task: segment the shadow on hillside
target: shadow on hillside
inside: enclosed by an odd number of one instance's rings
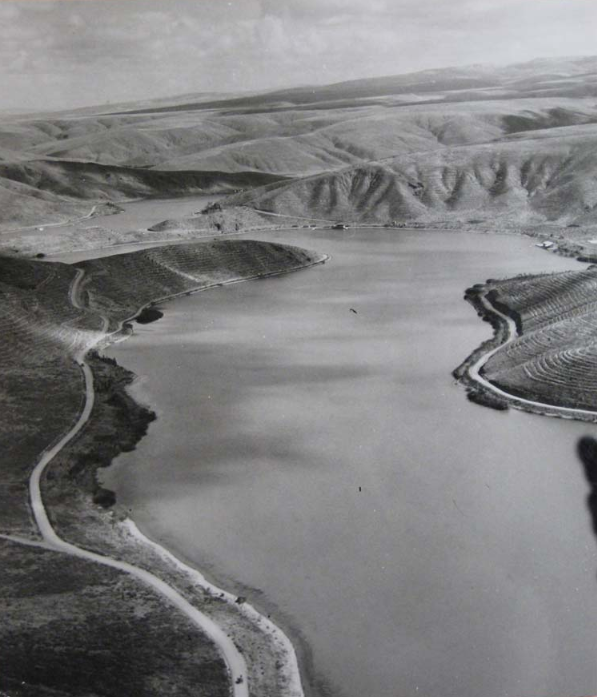
[[[587,436],[580,439],[578,446],[578,454],[581,460],[586,478],[590,488],[590,492],[587,498],[587,505],[591,518],[591,522],[595,536],[597,533],[597,442],[595,438]]]

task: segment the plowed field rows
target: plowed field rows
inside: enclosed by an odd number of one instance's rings
[[[536,400],[560,406],[596,410],[597,363],[596,268],[592,267],[586,270],[539,276],[527,276],[504,281],[492,281],[487,288],[494,291],[495,303],[500,308],[507,308],[518,320],[521,335],[492,356],[484,368],[486,378],[509,391]]]

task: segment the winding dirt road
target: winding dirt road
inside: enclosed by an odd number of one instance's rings
[[[543,409],[543,413],[569,418],[573,418],[592,415],[596,417],[596,411],[563,407],[559,407],[542,402],[538,402],[519,397],[503,390],[487,380],[479,373],[491,357],[518,337],[516,324],[513,319],[501,312],[490,303],[485,295],[481,294],[480,299],[486,310],[494,313],[504,322],[508,329],[508,338],[498,346],[480,357],[475,363],[468,367],[467,372],[468,376],[486,389],[508,399],[512,403],[516,402],[524,406],[530,406]]]
[[[99,337],[105,337],[103,332],[73,356],[82,368],[85,384],[85,401],[83,409],[76,423],[56,444],[44,450],[30,478],[29,487],[32,508],[35,520],[47,548],[111,567],[130,574],[158,592],[182,612],[213,641],[220,651],[230,673],[233,697],[249,697],[247,671],[245,660],[231,639],[218,625],[192,605],[174,589],[155,575],[134,565],[82,549],[62,539],[53,528],[44,505],[40,486],[42,477],[46,468],[68,443],[79,433],[89,420],[94,404],[95,397],[92,372],[85,360],[85,355],[97,342]],[[77,273],[71,284],[69,295],[72,305],[83,310],[79,291],[85,274],[83,270],[77,268]],[[108,328],[108,319],[103,317],[103,331]]]

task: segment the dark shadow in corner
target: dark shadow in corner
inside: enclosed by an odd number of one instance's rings
[[[579,440],[577,451],[582,463],[586,478],[589,484],[591,490],[587,498],[587,504],[591,518],[594,533],[597,534],[597,442],[595,438],[589,436],[585,436]]]

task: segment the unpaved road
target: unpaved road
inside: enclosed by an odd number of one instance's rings
[[[232,692],[235,697],[249,697],[247,671],[245,660],[231,639],[218,625],[192,605],[174,589],[155,575],[134,565],[82,549],[62,539],[53,528],[43,502],[40,483],[45,469],[67,444],[73,440],[89,420],[94,404],[95,397],[92,372],[85,360],[85,355],[98,340],[94,339],[77,353],[74,358],[82,368],[85,384],[85,405],[76,423],[56,444],[44,450],[30,478],[29,485],[30,496],[33,513],[46,547],[51,549],[117,569],[133,576],[152,588],[183,612],[194,624],[212,640],[221,652],[231,676]],[[72,282],[69,294],[70,300],[76,308],[82,308],[79,292],[85,272],[77,268],[77,273]],[[103,318],[104,330],[108,325],[108,318]]]
[[[525,399],[514,395],[501,389],[484,378],[480,372],[489,359],[495,354],[518,337],[516,324],[513,319],[499,311],[490,303],[485,295],[481,295],[481,301],[487,310],[494,313],[504,321],[508,328],[508,338],[498,346],[480,357],[473,365],[469,367],[467,372],[470,377],[487,389],[505,398],[509,399],[511,403],[516,402],[520,404],[542,408],[544,412],[568,418],[573,418],[592,415],[596,417],[596,411],[554,406],[549,404]]]

